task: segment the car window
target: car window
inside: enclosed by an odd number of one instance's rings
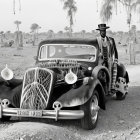
[[[56,50],[54,46],[50,46],[49,51],[49,57],[53,57],[55,55],[56,51],[54,50]]]
[[[62,58],[69,59],[67,58],[73,59],[77,59],[90,61],[94,61],[95,59],[96,54],[96,50],[95,46],[90,45],[76,44],[47,44],[49,45],[44,45],[40,47],[39,54],[39,60],[44,60],[54,58]]]
[[[47,50],[47,49],[44,45],[42,48],[41,46],[40,53],[40,59],[46,59],[48,57],[47,53],[48,55]]]
[[[75,47],[70,47],[66,48],[66,53],[69,55],[80,55],[84,54],[82,55],[87,54],[92,54],[90,55],[94,54],[95,50],[95,48],[91,46],[79,46],[81,47],[77,46],[73,46]]]

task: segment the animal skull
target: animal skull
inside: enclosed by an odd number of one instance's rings
[[[62,108],[62,104],[60,102],[56,101],[55,103],[54,101],[53,108],[56,110],[60,110]]]
[[[5,108],[6,108],[10,105],[10,101],[7,99],[3,99],[1,103],[2,107]]]
[[[59,111],[62,107],[62,105],[59,101],[55,101],[53,104],[53,108],[54,108],[56,112],[55,116],[56,114],[55,119],[57,122],[58,118]]]

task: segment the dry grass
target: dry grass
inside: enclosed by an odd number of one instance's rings
[[[119,62],[121,62],[126,65],[129,65],[130,63],[130,56],[129,51],[128,49],[126,54],[126,47],[119,47],[121,46],[117,47],[119,58]],[[140,64],[140,52],[138,47],[139,47],[140,44],[138,44],[137,47],[138,49],[136,49],[136,54],[135,61],[136,59],[136,64]]]
[[[10,68],[14,71],[15,77],[22,77],[26,69],[34,65],[35,61],[33,58],[36,54],[37,52],[37,47],[27,46],[29,47],[24,47],[24,49],[22,50],[18,50],[15,48],[0,48],[0,71],[4,68],[7,63],[9,67]]]

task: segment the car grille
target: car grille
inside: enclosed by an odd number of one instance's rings
[[[24,76],[22,92],[20,106],[20,108],[27,109],[34,109],[38,110],[41,109],[45,109],[47,106],[49,97],[52,87],[53,76],[53,72],[51,70],[42,68],[34,68],[27,70]]]

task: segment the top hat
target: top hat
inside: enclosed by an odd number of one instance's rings
[[[107,26],[105,25],[107,24],[99,24],[98,27],[99,28],[95,30],[105,30],[111,27]]]

